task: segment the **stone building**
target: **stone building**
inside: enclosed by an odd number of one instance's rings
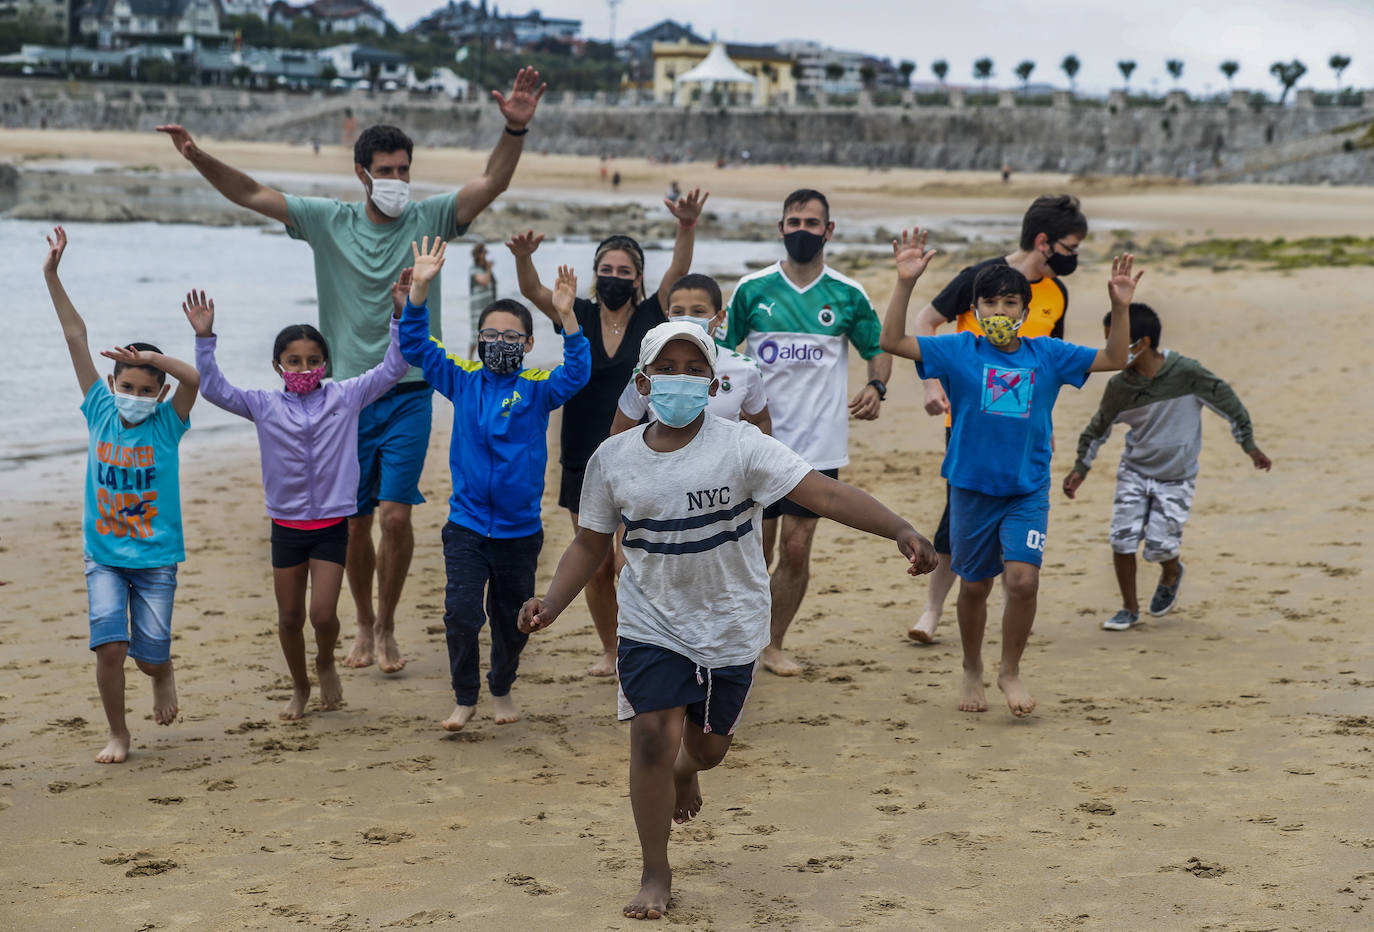
[[[221,28],[222,7],[220,0],[89,0],[77,13],[80,35],[87,38],[95,37],[99,48],[119,48],[145,42],[182,44],[187,38],[221,40],[226,36]]]

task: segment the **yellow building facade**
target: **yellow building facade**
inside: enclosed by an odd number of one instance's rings
[[[762,77],[762,101],[767,104],[791,105],[796,101],[797,81],[794,72],[795,60],[770,46],[726,44],[725,50],[733,63],[756,79]],[[653,59],[653,93],[656,101],[669,104],[674,100],[676,79],[703,62],[712,46],[683,41],[672,43],[654,43],[652,47]],[[721,91],[728,91],[739,104],[755,102],[756,86],[741,83],[718,86]],[[688,99],[692,99],[698,89],[688,88]]]

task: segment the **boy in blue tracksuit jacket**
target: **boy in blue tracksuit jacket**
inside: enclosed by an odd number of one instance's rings
[[[442,724],[449,731],[461,730],[474,714],[480,687],[478,633],[490,614],[492,644],[488,685],[498,725],[518,720],[519,716],[510,694],[527,636],[516,627],[519,608],[534,593],[537,562],[543,539],[540,511],[547,459],[546,435],[549,415],[586,384],[590,374],[590,347],[572,311],[577,281],[570,268],[561,268],[553,299],[563,323],[564,363],[551,371],[521,368],[524,356],[533,345],[531,313],[521,302],[507,299],[494,302],[481,313],[476,338],[480,362],[457,358],[430,334],[426,302],[429,276],[414,275],[399,327],[401,353],[455,408],[449,461],[453,485],[449,519],[442,532],[447,578],[444,618],[456,708]],[[443,247],[434,252],[415,250],[416,270],[426,263],[443,262]]]

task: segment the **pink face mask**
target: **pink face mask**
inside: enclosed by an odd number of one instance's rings
[[[282,374],[286,390],[294,393],[303,394],[310,392],[317,388],[325,372],[324,366],[304,372],[296,372],[283,370]]]

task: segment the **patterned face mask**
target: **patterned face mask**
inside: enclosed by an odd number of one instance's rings
[[[312,391],[318,386],[324,375],[325,367],[321,366],[315,369],[302,372],[298,372],[283,370],[282,375],[287,391],[299,394],[304,394]]]
[[[486,368],[495,375],[507,375],[519,371],[523,363],[525,348],[522,343],[507,343],[503,341],[479,341],[478,346],[479,357]]]

